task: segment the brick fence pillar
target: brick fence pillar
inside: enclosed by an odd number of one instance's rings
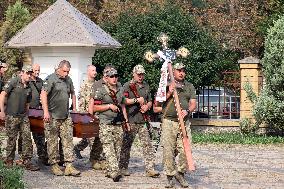
[[[240,107],[240,119],[246,118],[253,119],[252,112],[252,102],[248,99],[247,94],[243,88],[245,83],[248,82],[252,85],[253,92],[258,96],[262,88],[263,82],[263,77],[260,62],[260,60],[256,58],[252,57],[248,57],[238,61],[240,65],[241,79],[241,86]]]

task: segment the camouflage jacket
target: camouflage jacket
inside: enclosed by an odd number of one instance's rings
[[[90,81],[86,80],[81,84],[79,93],[78,98],[78,106],[79,104],[78,108],[79,112],[88,112],[88,107],[91,96],[93,89],[92,90],[95,80],[94,81]]]

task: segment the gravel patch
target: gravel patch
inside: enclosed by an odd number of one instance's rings
[[[284,188],[284,145],[214,145],[216,144],[204,145],[199,144],[193,146],[193,155],[196,162],[197,168],[196,172],[186,174],[186,179],[190,184],[190,188],[203,189],[217,189],[221,188],[238,189],[242,188],[261,189],[274,188],[272,189]],[[131,154],[130,170],[131,176],[122,178],[122,182],[115,183],[110,179],[105,177],[103,171],[95,171],[91,169],[91,165],[88,161],[89,148],[85,149],[82,154],[85,157],[81,160],[75,160],[75,165],[82,173],[81,177],[69,177],[65,176],[57,177],[52,175],[50,171],[50,167],[42,166],[39,172],[24,171],[24,178],[27,188],[56,189],[85,189],[89,188],[100,189],[129,189],[149,189],[164,188],[166,181],[166,177],[163,173],[160,178],[151,178],[145,177],[145,169],[141,155],[141,148],[135,144]],[[156,157],[157,169],[162,172],[162,157],[161,148],[159,148]],[[74,139],[75,143],[78,142],[78,139]],[[179,188],[178,183],[175,188]]]

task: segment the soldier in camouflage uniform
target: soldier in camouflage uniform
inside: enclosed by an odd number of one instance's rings
[[[72,163],[74,159],[73,154],[73,125],[72,120],[69,113],[69,98],[72,98],[73,107],[73,111],[76,111],[76,98],[74,90],[73,83],[71,79],[68,75],[71,67],[70,62],[63,59],[59,64],[55,72],[47,77],[44,82],[40,96],[41,98],[44,115],[43,119],[44,119],[45,134],[47,141],[47,148],[49,159],[49,163],[52,165],[51,170],[53,174],[59,176],[64,175],[69,176],[76,176],[80,175],[80,171],[79,171],[73,167]],[[63,172],[58,165],[59,161],[58,138],[59,136],[62,142],[64,159],[66,168],[63,174]]]
[[[92,89],[95,82],[95,78],[97,74],[96,69],[96,67],[92,65],[89,65],[87,68],[87,79],[83,81],[82,85],[81,83],[78,99],[78,101],[79,107],[78,105],[79,111],[80,112],[84,113],[88,112],[89,103],[91,94],[93,90],[94,89]],[[80,151],[82,151],[89,145],[91,140],[94,140],[94,138],[86,139],[88,138],[83,138],[74,148],[74,152],[76,156],[78,159],[82,159],[83,158],[80,153]]]
[[[31,79],[31,83],[30,81],[32,92],[32,99],[30,104],[30,108],[41,108],[40,97],[41,90],[43,85],[43,81],[40,77],[39,79],[40,67],[38,64],[33,64],[33,73]],[[45,142],[45,136],[43,132],[43,134],[32,132],[33,138],[37,148],[37,154],[39,158],[39,159],[43,164],[48,165],[48,156],[46,147]]]
[[[30,87],[31,85],[32,94],[32,98],[30,104],[30,108],[32,108],[36,109],[41,108],[40,97],[41,90],[43,85],[43,81],[40,77],[39,79],[40,67],[38,64],[32,64],[33,72],[31,76]],[[43,134],[34,132],[32,132],[33,138],[37,148],[37,154],[40,162],[44,164],[44,165],[48,165],[48,158],[47,151],[45,143],[45,137],[43,132]],[[21,147],[22,139],[21,133],[18,140],[18,152],[20,155],[21,151]]]
[[[90,143],[91,148],[90,157],[90,162],[92,162],[92,167],[97,170],[103,170],[107,167],[107,163],[105,160],[105,154],[103,153],[103,149],[102,144],[99,137],[94,137],[96,138],[91,140],[92,143],[94,144]],[[103,76],[100,80],[96,81],[95,82],[92,89],[93,89],[93,91],[91,95],[92,98],[90,99],[89,106],[89,113],[92,114],[93,114],[94,110],[93,111],[94,102],[94,98],[96,90],[106,84],[106,72],[108,72],[108,70],[115,68],[111,65],[107,64],[109,65],[106,65],[103,71]],[[122,87],[121,83],[119,82],[117,82],[117,87]]]
[[[4,75],[8,68],[8,65],[2,60],[0,60],[0,93],[1,93],[4,86]],[[0,138],[0,160],[2,157],[2,138]],[[0,133],[2,130],[2,128],[0,128]],[[4,126],[4,122],[3,125],[1,126]]]
[[[1,93],[0,102],[0,110],[1,108],[0,116],[1,120],[6,118],[6,129],[8,138],[7,140],[6,155],[6,159],[5,164],[12,167],[15,156],[16,143],[18,132],[21,131],[23,138],[23,145],[22,143],[23,153],[22,157],[23,159],[23,165],[26,169],[34,171],[39,170],[39,167],[31,163],[32,153],[32,142],[30,130],[30,125],[28,117],[28,112],[29,104],[31,100],[31,89],[29,83],[30,78],[33,71],[31,65],[25,65],[22,69],[19,77],[12,78],[4,87]],[[4,103],[7,96],[7,106],[5,111]]]
[[[187,164],[183,146],[180,132],[178,119],[177,112],[175,107],[172,92],[173,94],[174,87],[176,87],[181,105],[182,111],[182,117],[184,118],[188,136],[191,141],[191,136],[189,118],[190,113],[194,111],[196,107],[196,98],[195,89],[193,85],[185,80],[185,68],[184,64],[180,63],[176,63],[173,67],[173,73],[175,81],[167,88],[167,92],[166,96],[167,98],[166,102],[162,105],[163,109],[162,130],[163,159],[164,170],[167,176],[168,183],[165,188],[173,188],[174,186],[173,177],[180,183],[183,188],[188,187],[188,184],[184,177],[184,173],[186,172],[186,166]],[[177,164],[175,162],[176,155],[178,155],[178,159]]]
[[[145,159],[146,172],[146,176],[153,177],[157,177],[161,174],[154,170],[155,159],[153,146],[151,142],[149,132],[146,124],[150,120],[145,120],[145,117],[149,117],[148,112],[152,106],[152,100],[150,92],[149,85],[144,81],[144,77],[145,71],[142,65],[136,65],[133,70],[133,77],[131,81],[125,83],[124,88],[125,101],[127,113],[131,131],[124,135],[121,153],[120,165],[122,174],[126,176],[129,176],[128,166],[130,157],[130,153],[132,144],[135,138],[137,134],[142,145],[143,155]],[[135,87],[138,94],[138,96],[135,96],[134,92],[130,85]]]
[[[125,114],[123,117],[122,110],[118,107],[123,107],[122,103],[123,95],[123,91],[122,87],[118,87],[117,82],[118,78],[117,71],[113,68],[106,71],[104,76],[106,83],[102,87],[97,89],[93,97],[94,101],[93,111],[98,113],[100,124],[99,136],[103,145],[103,150],[105,154],[107,163],[108,164],[106,176],[112,178],[114,182],[119,182],[122,176],[120,172],[119,165],[119,159],[123,133],[122,124]],[[127,113],[124,110],[123,113]]]

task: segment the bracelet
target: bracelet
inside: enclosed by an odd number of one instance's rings
[[[134,100],[134,104],[138,102],[137,98],[134,98],[133,102]]]
[[[108,104],[108,111],[110,108],[110,104]]]

